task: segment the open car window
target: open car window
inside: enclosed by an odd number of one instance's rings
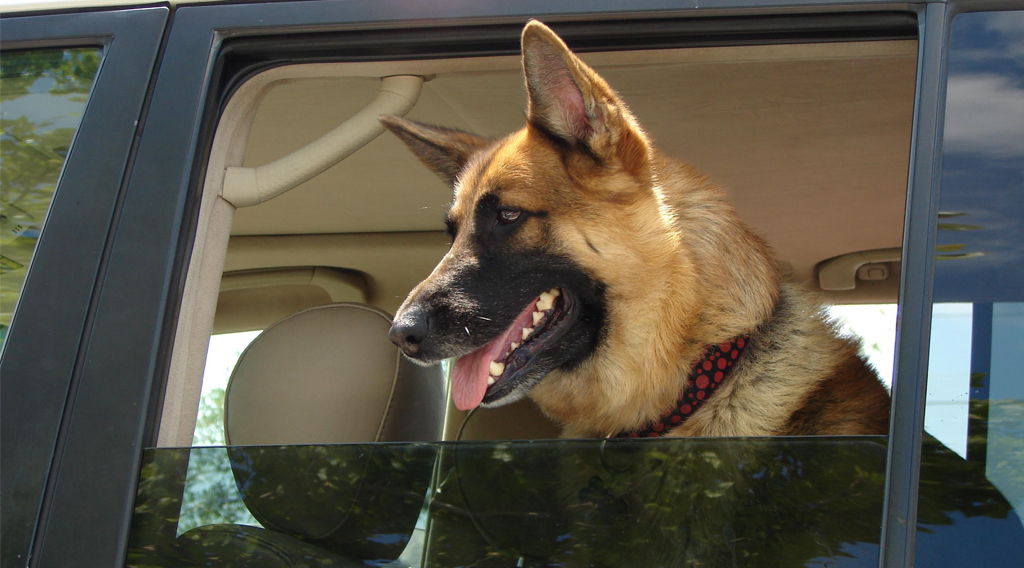
[[[585,53],[586,58],[615,85],[664,153],[688,160],[723,184],[744,219],[775,246],[785,278],[817,289],[836,304],[896,302],[917,45],[912,39],[863,42],[771,45]],[[212,330],[216,334],[262,329],[301,310],[338,301],[368,303],[392,315],[410,289],[426,276],[447,250],[451,239],[444,234],[444,212],[451,199],[451,188],[430,173],[393,135],[378,137],[325,172],[278,197],[233,211]],[[241,167],[255,168],[282,159],[361,111],[380,92],[382,82],[371,75],[415,74],[428,77],[408,118],[499,137],[521,125],[524,92],[519,57],[491,57],[449,60],[346,64],[320,64],[278,68],[260,75],[238,89],[236,99],[252,98],[243,155],[233,159]],[[462,431],[463,439],[486,438],[551,437],[558,434],[554,427],[518,432],[497,426],[549,422],[536,411],[508,412],[489,425],[482,415]],[[856,286],[821,285],[818,268],[862,251],[889,251],[872,262],[838,271]],[[452,437],[459,428],[464,414],[452,411],[445,431]],[[892,361],[881,363],[883,375],[891,375]],[[891,353],[891,344],[875,350]]]

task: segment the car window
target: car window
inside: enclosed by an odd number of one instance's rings
[[[101,51],[95,48],[5,51],[0,62],[0,161],[0,299],[0,347],[4,341],[41,232],[75,134],[84,112],[88,96],[99,67]]]
[[[232,372],[239,358],[249,344],[261,332],[255,331],[218,334],[211,336],[203,378],[200,402],[192,446],[217,446],[225,444],[224,433],[224,404],[225,392]]]
[[[961,468],[971,468],[990,481],[995,491],[977,495],[972,510],[963,515],[935,513],[936,494],[963,491],[949,480],[950,469],[921,465],[917,566],[983,565],[988,566],[1021,566],[1024,555],[1009,545],[1014,530],[1019,531],[1024,513],[1024,373],[1024,203],[1024,31],[1024,11],[957,14],[952,22],[940,193],[926,415],[925,421],[942,429],[933,433],[947,444],[947,452],[961,457]],[[960,543],[970,541],[986,543],[982,556],[969,556]]]
[[[298,558],[315,565],[412,566],[814,566],[877,567],[878,540],[885,481],[885,439],[881,437],[839,438],[588,440],[242,447],[145,450],[127,558],[129,566],[240,565],[258,566]],[[948,527],[961,527],[966,519],[991,513],[995,493],[984,475],[956,460],[936,441],[928,441],[922,455],[924,471],[942,469],[947,488],[921,487],[928,500],[927,520],[950,518]],[[979,553],[976,541],[962,540],[955,546],[966,553]],[[921,525],[918,540],[931,537],[932,528]],[[998,561],[983,566],[1016,566]]]

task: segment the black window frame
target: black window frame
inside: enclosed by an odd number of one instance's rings
[[[141,138],[95,303],[95,317],[80,355],[74,413],[65,412],[63,452],[56,479],[49,488],[49,515],[37,538],[37,566],[66,566],[87,558],[90,563],[123,565],[142,448],[153,443],[181,296],[198,217],[199,192],[214,125],[226,85],[214,84],[224,71],[217,64],[223,47],[228,40],[361,29],[426,28],[446,27],[456,33],[467,26],[520,24],[530,16],[553,22],[730,14],[833,13],[838,10],[861,12],[890,9],[917,15],[919,54],[901,277],[900,306],[885,504],[882,523],[880,567],[912,567],[927,365],[948,44],[951,19],[960,12],[1024,9],[1023,0],[988,0],[934,1],[908,5],[867,0],[709,0],[698,6],[694,0],[640,0],[618,7],[614,2],[581,4],[565,0],[530,0],[514,3],[493,0],[395,5],[367,0],[183,6],[176,8],[149,108],[150,117]]]
[[[3,17],[0,21],[2,51],[94,47],[101,51],[102,59],[37,244],[0,359],[0,389],[3,474],[0,478],[4,511],[3,562],[28,563],[37,525],[45,520],[48,491],[55,481],[61,447],[76,392],[77,375],[101,270],[123,186],[125,171],[141,121],[140,115],[169,10],[163,6],[144,9]]]

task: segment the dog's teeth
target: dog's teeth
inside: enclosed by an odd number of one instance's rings
[[[489,386],[495,384],[496,380],[495,377],[491,376],[489,376],[487,382],[487,383]]]
[[[522,339],[525,340],[529,337],[530,334],[534,331],[533,328],[523,328],[522,333]]]
[[[552,307],[553,303],[555,297],[548,292],[543,292],[540,296],[536,306],[538,310],[546,311]]]
[[[560,290],[557,288],[552,288],[548,293],[552,296],[556,298],[560,295]]]
[[[543,312],[536,311],[532,313],[533,321],[534,326],[536,326],[544,316]]]
[[[505,364],[495,361],[491,361],[489,368],[489,374],[495,377],[500,376],[503,372],[505,368]]]
[[[513,342],[511,345],[511,351],[513,351],[518,348],[520,344],[519,343]]]

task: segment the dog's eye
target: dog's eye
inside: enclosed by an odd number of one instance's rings
[[[502,210],[498,212],[498,220],[500,224],[508,225],[516,222],[520,217],[522,212],[515,210]]]

